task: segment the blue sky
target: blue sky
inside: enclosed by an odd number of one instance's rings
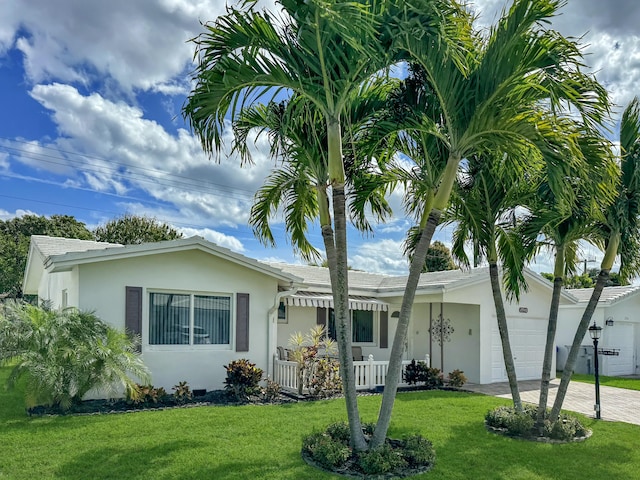
[[[219,164],[209,160],[181,118],[180,109],[188,92],[193,46],[186,41],[202,31],[199,21],[208,22],[224,11],[222,0],[81,0],[10,0],[3,2],[0,29],[0,219],[26,214],[71,214],[92,228],[122,213],[149,215],[175,226],[188,236],[196,234],[254,258],[296,262],[278,221],[273,224],[279,242],[276,249],[266,249],[255,240],[247,222],[252,196],[274,165],[264,140],[257,143],[254,152],[255,167],[240,168],[237,159],[225,156]],[[622,106],[640,91],[640,9],[635,0],[570,0],[553,25],[567,35],[582,36],[589,45],[587,63],[609,89],[615,102]],[[407,265],[401,254],[402,238],[411,222],[402,216],[400,191],[391,197],[397,215],[368,239],[351,231],[349,256],[352,267],[373,271],[405,274]],[[503,1],[484,0],[475,3],[483,24],[492,22]],[[535,270],[550,271],[548,255],[539,257]],[[436,237],[448,244],[451,240],[451,228],[438,230]],[[319,230],[311,228],[310,237],[319,248],[322,244]],[[585,256],[599,256],[595,249],[585,249]]]

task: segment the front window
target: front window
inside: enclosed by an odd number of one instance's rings
[[[355,310],[352,313],[352,342],[357,343],[373,343],[373,311]]]
[[[160,293],[150,293],[149,324],[149,344],[156,345],[230,344],[231,312],[231,297],[227,296]]]
[[[351,316],[352,324],[352,343],[374,343],[374,318],[373,311],[357,310],[350,310],[349,312]],[[336,330],[335,313],[333,308],[328,309],[327,329],[329,338],[336,340]]]

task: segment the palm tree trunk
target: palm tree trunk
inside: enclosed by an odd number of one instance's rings
[[[491,284],[498,326],[503,353],[504,362],[514,406],[517,412],[522,412],[522,404],[519,392],[514,361],[509,338],[507,322],[500,284],[498,267],[496,261],[489,264]]]
[[[562,274],[564,270],[564,252],[559,247],[557,250],[554,272],[554,284],[549,315],[544,357],[541,378],[540,392],[536,423],[537,429],[542,429],[545,420],[552,366],[553,354],[555,347],[555,341],[560,297],[563,284],[563,279]]]
[[[357,393],[355,385],[355,376],[351,346],[351,323],[349,314],[348,283],[347,245],[346,230],[346,202],[344,190],[345,178],[341,144],[342,140],[339,119],[327,119],[328,160],[329,172],[332,191],[335,232],[331,232],[331,225],[323,225],[322,231],[326,249],[334,302],[334,309],[338,350],[342,382],[350,431],[350,439],[351,445],[355,450],[362,451],[367,449],[367,443],[362,430],[357,400]]]
[[[609,274],[617,255],[621,239],[620,233],[614,231],[610,235],[607,244],[604,257],[601,263],[601,268],[593,292],[576,331],[563,373],[550,416],[550,422],[556,422],[560,413],[577,358],[578,351],[586,333],[590,322],[598,303],[603,289],[609,278]]]
[[[425,227],[422,232],[413,256],[402,302],[400,313],[389,360],[389,364],[385,382],[385,386],[377,424],[372,438],[370,442],[370,448],[376,448],[383,445],[389,426],[398,385],[401,379],[402,356],[404,348],[416,290],[432,238],[441,216],[440,210],[432,209]]]
[[[609,269],[605,270],[601,269],[589,302],[584,312],[575,334],[572,344],[563,372],[552,410],[550,414],[550,422],[556,422],[559,416],[573,372],[579,350],[598,303],[604,287],[609,278]]]

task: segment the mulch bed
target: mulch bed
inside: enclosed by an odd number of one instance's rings
[[[318,398],[286,391],[282,391],[278,398],[269,402],[260,397],[253,397],[245,402],[239,402],[232,397],[224,390],[212,390],[182,402],[177,402],[172,395],[168,395],[165,399],[156,403],[149,402],[137,404],[121,399],[85,400],[77,404],[72,405],[68,410],[63,410],[58,407],[42,406],[37,406],[27,409],[28,415],[33,416],[106,414],[177,408],[187,408],[199,406],[254,405],[284,404],[289,403],[330,399],[344,397],[341,393],[322,398]],[[399,387],[398,392],[407,392],[429,390],[433,389],[426,386],[413,386]],[[358,391],[359,396],[380,395],[382,391]],[[451,387],[440,387],[439,390],[462,391],[467,390]]]

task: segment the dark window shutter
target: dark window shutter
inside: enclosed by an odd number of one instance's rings
[[[236,314],[236,352],[245,352],[249,351],[249,293],[237,293],[236,296],[237,303]]]
[[[380,311],[380,348],[388,348],[388,311]]]
[[[126,330],[132,333],[140,335],[142,327],[142,287],[134,287],[126,286],[126,298],[125,303],[126,307],[125,318],[125,324]]]
[[[319,307],[315,310],[317,310],[316,324],[319,326],[322,326],[326,328],[327,318],[327,312],[326,314],[327,309],[324,307]]]
[[[125,286],[125,328],[127,332],[139,336],[142,334],[142,287],[137,287]],[[140,346],[138,346],[138,351],[140,351]]]

